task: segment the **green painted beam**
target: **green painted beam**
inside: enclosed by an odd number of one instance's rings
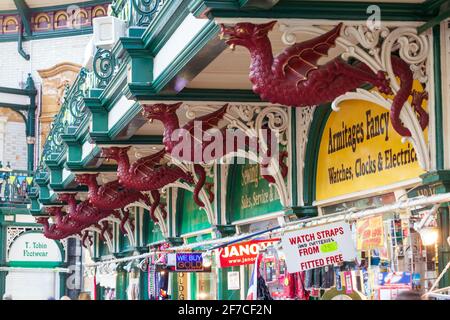
[[[433,27],[440,24],[443,21],[450,17],[450,7],[449,5],[446,9],[441,10],[441,11],[438,15],[422,25],[417,28],[419,34],[420,34]]]
[[[140,86],[132,84],[128,85],[131,96],[135,97],[140,101],[144,100],[165,101],[228,101],[251,102],[262,102],[259,96],[255,94],[252,90],[230,89],[196,89],[186,88],[178,93],[168,93],[160,94],[156,93],[150,88],[144,86]]]
[[[97,145],[162,145],[162,141],[163,137],[160,135],[135,135],[131,137],[131,138],[123,140],[111,139],[108,138],[104,139],[97,139],[96,142]]]
[[[0,107],[3,107],[11,109],[18,111],[27,111],[29,109],[30,105],[24,105],[20,104],[8,103],[0,102]]]
[[[415,4],[407,3],[390,3],[356,2],[344,1],[340,2],[334,1],[298,0],[281,0],[274,6],[267,10],[250,10],[240,6],[241,0],[230,0],[226,1],[208,0],[193,0],[189,8],[196,17],[221,18],[263,18],[274,19],[293,18],[316,19],[347,20],[365,20],[370,16],[366,11],[369,6],[375,4],[379,6],[381,11],[382,19],[386,21],[426,21],[433,17],[431,12],[426,7],[419,3]]]
[[[31,22],[31,11],[30,9],[24,0],[14,0],[15,5],[21,18],[22,23],[24,27],[26,36],[27,35],[32,35]]]
[[[13,88],[5,87],[0,87],[0,93],[3,93],[20,95],[29,96],[38,94],[36,93],[38,92],[34,89],[35,90],[23,89]]]

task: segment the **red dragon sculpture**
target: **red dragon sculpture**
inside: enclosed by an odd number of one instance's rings
[[[91,225],[101,230],[100,239],[104,241],[105,239],[104,234],[107,230],[111,239],[112,235],[109,229],[108,230],[109,225],[107,221],[102,222],[103,228],[98,223],[98,219],[94,219],[81,221],[77,221],[70,218],[69,214],[65,214],[62,210],[63,209],[62,205],[57,207],[50,207],[46,208],[46,212],[51,216],[55,217],[55,227],[63,232],[65,232],[70,235],[77,234],[83,237],[81,234],[81,231],[91,226]]]
[[[57,224],[52,224],[50,225],[48,221],[49,217],[37,217],[36,220],[37,223],[42,225],[44,230],[44,236],[49,239],[56,240],[61,240],[74,235],[77,234],[82,238],[81,242],[84,247],[87,248],[86,239],[88,239],[91,245],[93,244],[92,239],[93,238],[89,235],[89,231],[85,230],[83,234],[81,233],[83,229],[82,230],[81,226],[79,230],[67,231],[65,232],[59,228]]]
[[[98,174],[80,174],[76,176],[76,182],[82,185],[88,185],[88,200],[92,205],[101,210],[111,210],[120,209],[131,203],[136,202],[140,200],[144,201],[147,205],[151,206],[150,199],[140,192],[135,190],[126,189],[116,180],[105,184],[101,186],[98,184],[97,179]]]
[[[200,158],[201,163],[203,160],[203,152],[215,139],[206,140],[201,137],[194,137],[195,130],[200,130],[202,134],[216,126],[223,118],[227,109],[228,104],[213,112],[197,118],[180,127],[179,120],[176,112],[183,102],[173,104],[163,104],[161,103],[149,105],[143,105],[143,115],[151,121],[155,119],[161,121],[164,125],[163,142],[165,146],[165,151],[181,161],[196,162]],[[253,144],[249,142],[254,138],[246,137],[245,142],[245,146],[239,146],[235,140],[231,150],[227,150],[229,147],[225,138],[223,139],[222,154],[217,153],[212,155],[215,159],[220,159],[228,153],[236,152],[240,148],[252,145],[259,149],[259,141]],[[199,199],[199,193],[206,180],[206,174],[203,167],[195,162],[194,167],[196,173],[199,177],[199,181],[194,190],[194,201],[200,206],[204,206],[203,202]],[[182,142],[190,146],[190,153],[186,155],[180,147],[180,154],[173,153],[175,147],[179,146]],[[287,168],[283,161],[288,153],[282,152],[280,159],[280,166],[284,177],[287,173]],[[184,129],[181,134],[187,133],[189,135],[181,137],[176,134],[179,128]],[[273,184],[274,180],[272,176],[263,175],[264,178]],[[223,138],[226,136],[226,127],[220,129]],[[193,153],[200,148],[201,157],[197,157]],[[270,142],[271,134],[269,129],[268,140]],[[267,155],[271,157],[271,150],[269,149]],[[182,139],[173,139],[174,135]],[[212,194],[209,189],[210,201]],[[263,164],[262,167],[267,167],[267,164]],[[195,125],[200,122],[200,126]],[[267,145],[270,147],[271,143]]]
[[[83,229],[89,226],[89,224],[82,223],[69,218],[69,216],[64,214],[61,205],[56,207],[48,207],[45,209],[47,213],[55,219],[55,227],[64,232],[74,234],[79,232]]]
[[[102,227],[97,226],[99,221],[108,217],[112,215],[113,216],[121,220],[120,225],[122,233],[126,234],[127,232],[124,227],[124,225],[129,217],[126,215],[121,218],[118,212],[114,210],[100,210],[92,206],[87,200],[82,202],[78,203],[76,199],[76,194],[72,193],[60,193],[57,200],[66,202],[68,206],[67,213],[68,211],[68,219],[78,222],[86,226],[95,225],[101,230],[100,236],[103,240],[105,232],[109,232],[109,225],[108,221],[101,221]]]
[[[274,58],[268,32],[272,30],[277,21],[273,21],[268,23],[256,25],[251,23],[238,23],[232,27],[221,26],[221,36],[232,49],[236,46],[243,46],[249,50],[251,55],[250,76],[254,91],[264,100],[274,103],[299,107],[316,105],[331,102],[336,98],[365,84],[374,85],[381,93],[392,94],[389,81],[387,80],[384,72],[373,73],[368,66],[362,62],[352,65],[338,57],[323,65],[317,65],[318,59],[327,56],[330,48],[335,46],[336,39],[340,36],[342,22],[330,31],[318,37],[290,46]],[[393,127],[401,136],[411,136],[411,132],[403,124],[400,119],[400,113],[403,106],[410,94],[417,95],[412,90],[413,76],[408,64],[393,54],[391,58],[394,73],[400,80],[400,88],[393,100],[390,112],[390,116]],[[419,121],[423,129],[428,125],[428,115],[419,104],[412,105],[419,116]],[[424,97],[417,96],[418,101]]]
[[[36,222],[43,225],[44,231],[44,236],[50,239],[56,240],[60,240],[72,235],[76,233],[71,232],[63,231],[58,228],[56,224],[52,224],[50,225],[48,221],[49,217],[36,217]]]
[[[178,167],[159,164],[166,152],[163,150],[153,155],[141,158],[130,165],[130,161],[127,153],[130,147],[111,147],[102,149],[102,157],[109,159],[114,159],[118,165],[117,174],[119,183],[126,188],[139,191],[151,191],[153,202],[150,209],[150,214],[153,221],[159,222],[154,213],[156,209],[160,204],[160,195],[158,189],[163,187],[180,179],[184,180],[192,185],[194,182],[192,176]]]

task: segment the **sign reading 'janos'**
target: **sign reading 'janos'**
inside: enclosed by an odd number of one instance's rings
[[[328,265],[337,264],[347,261],[353,261],[356,257],[356,253],[351,236],[351,232],[348,224],[343,222],[339,222],[285,233],[282,238],[282,244],[286,259],[287,268],[289,273],[293,273],[321,267]]]
[[[402,143],[402,137],[394,130],[390,121],[389,112],[380,106],[369,102],[358,100],[343,101],[339,106],[341,110],[337,112],[332,112],[324,129],[320,146],[317,173],[317,200],[321,200],[391,184],[417,177],[424,172],[419,165],[417,155],[411,143]]]
[[[219,264],[222,268],[226,267],[241,266],[239,265],[253,264],[260,250],[264,249],[272,243],[280,241],[280,238],[272,238],[274,239],[262,240],[254,240],[231,245],[223,248],[218,249]]]

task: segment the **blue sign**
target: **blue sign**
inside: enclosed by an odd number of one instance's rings
[[[176,253],[176,271],[203,271],[203,260],[202,253]]]
[[[410,272],[381,272],[379,275],[379,285],[394,285],[403,284],[410,285],[412,280],[412,276]]]

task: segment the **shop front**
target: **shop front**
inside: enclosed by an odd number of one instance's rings
[[[321,217],[345,215],[349,213],[365,212],[375,210],[373,215],[344,221],[351,227],[351,236],[356,252],[355,260],[312,269],[305,272],[305,288],[311,292],[313,296],[323,299],[359,299],[392,300],[402,291],[428,289],[436,277],[436,254],[435,241],[429,244],[424,237],[424,230],[436,226],[436,221],[429,220],[426,227],[420,224],[422,218],[433,208],[432,204],[413,210],[408,208],[396,209],[394,204],[407,200],[412,197],[414,191],[421,187],[422,183],[421,175],[425,173],[419,164],[420,160],[411,140],[402,141],[402,137],[395,132],[390,121],[389,111],[373,103],[359,100],[347,100],[339,104],[340,111],[330,113],[323,126],[317,159],[315,182],[315,203]],[[376,210],[388,206],[394,208],[390,211],[376,214]]]
[[[11,241],[7,250],[6,266],[0,268],[0,272],[6,274],[4,293],[11,295],[16,300],[45,300],[50,297],[57,298],[65,294],[65,287],[66,273],[68,269],[63,268],[65,261],[65,251],[62,244],[58,241],[45,238],[41,231],[29,229],[27,232],[25,228],[16,229],[12,226],[9,230],[11,236],[16,231],[16,237],[10,237]]]
[[[219,288],[219,298],[224,300],[247,299],[251,280],[257,255],[262,251],[279,244],[279,238],[273,238],[267,235],[266,231],[279,227],[284,215],[283,208],[280,202],[279,195],[274,185],[270,185],[260,174],[260,166],[247,160],[245,164],[231,164],[228,170],[226,213],[227,223],[235,227],[237,236],[242,235],[242,241],[227,245],[226,242],[219,248],[214,251],[217,263],[220,283]],[[272,278],[268,281],[275,284],[275,275],[280,276],[279,271],[275,272],[274,266],[268,259],[266,263],[268,276]],[[262,234],[255,236],[245,239],[245,235]],[[271,290],[279,292],[279,288],[275,285]]]

